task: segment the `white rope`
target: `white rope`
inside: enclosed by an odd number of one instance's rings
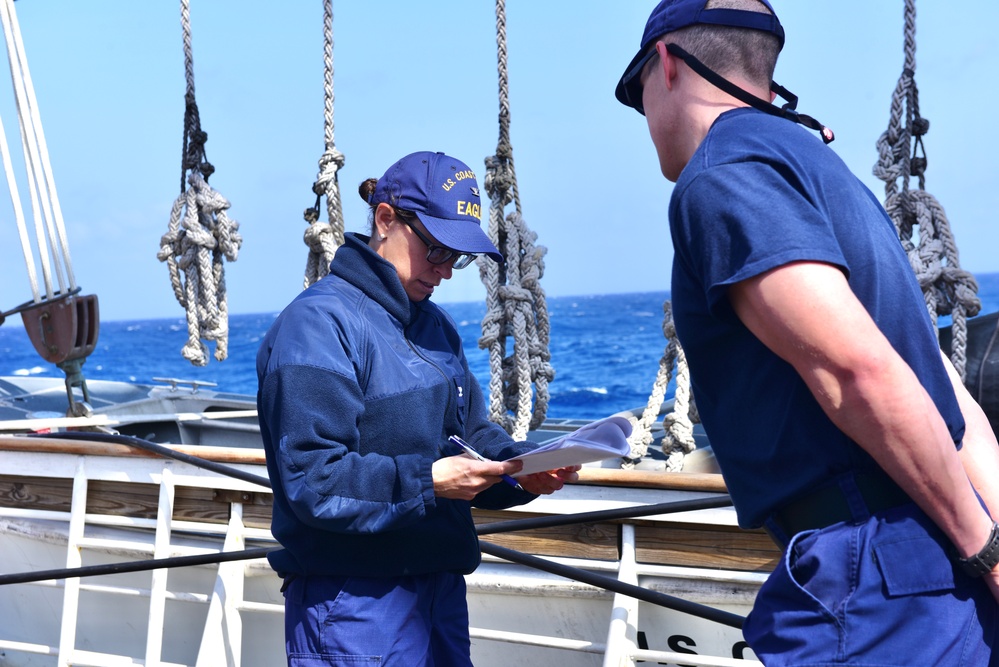
[[[2,20],[17,108],[37,245],[46,298],[52,298],[56,292],[64,294],[76,289],[66,232],[56,190],[36,97],[28,68],[27,59],[14,7],[13,0],[3,0],[0,4],[0,16]],[[34,301],[39,303],[42,299],[24,214],[14,176],[6,136],[0,126],[0,139],[10,195],[14,208],[18,231]],[[53,273],[58,284],[58,291],[53,288]]]
[[[672,378],[675,364],[676,370],[676,385],[673,408],[663,419],[665,433],[662,443],[662,449],[666,457],[665,469],[670,472],[678,472],[682,470],[685,455],[694,450],[693,424],[699,420],[690,390],[690,378],[684,352],[678,341],[672,315],[671,302],[665,301],[664,306],[663,332],[667,342],[648,403],[640,419],[634,425],[632,434],[628,440],[631,447],[630,456],[622,462],[622,468],[633,468],[635,463],[644,457],[652,440],[652,426],[660,412],[668,386]]]
[[[923,291],[929,313],[935,325],[938,315],[951,315],[953,324],[952,362],[963,380],[965,375],[967,343],[967,317],[976,315],[980,311],[981,303],[977,296],[978,284],[971,273],[960,268],[958,250],[944,210],[934,197],[925,191],[925,171],[927,164],[922,138],[929,128],[929,121],[919,116],[918,91],[915,80],[915,0],[905,0],[904,69],[893,94],[888,128],[877,141],[879,159],[873,170],[874,175],[885,182],[885,207],[896,227],[899,237]],[[909,176],[918,177],[918,190],[909,190]],[[918,242],[912,241],[918,229]]]
[[[490,351],[490,398],[489,419],[503,426],[515,439],[525,439],[528,429],[540,426],[546,415],[549,397],[548,385],[554,377],[549,348],[550,326],[544,292],[540,284],[544,269],[545,247],[534,245],[538,237],[527,228],[522,216],[510,141],[505,8],[504,0],[496,0],[499,89],[499,138],[496,155],[486,159],[485,188],[490,197],[489,236],[507,260],[503,267],[485,257],[478,259],[480,276],[487,289],[487,312],[483,319],[479,347]],[[506,336],[513,336],[513,356],[506,356]],[[516,209],[504,217],[504,210],[512,201]],[[534,404],[532,410],[532,383]]]
[[[188,0],[181,0],[181,9],[187,90],[186,97],[181,193],[173,204],[167,233],[162,236],[158,259],[167,263],[175,296],[186,312],[189,337],[181,355],[199,367],[208,364],[206,340],[216,341],[215,357],[219,362],[227,358],[228,320],[223,258],[236,262],[242,241],[238,231],[238,223],[225,215],[230,203],[209,186],[207,180],[215,168],[205,159],[204,146],[208,135],[201,130],[195,96]]]
[[[214,357],[219,361],[227,359],[228,317],[223,258],[236,261],[241,243],[237,223],[227,217],[228,201],[210,187],[198,171],[191,171],[188,177],[189,187],[175,201],[171,213],[168,231],[162,238],[158,259],[167,262],[172,286],[178,302],[185,307],[188,327],[188,341],[182,349],[182,356],[198,366],[208,365],[207,347],[202,340],[216,341]]]
[[[309,286],[329,273],[329,268],[336,250],[344,241],[344,222],[337,173],[345,165],[345,157],[335,148],[334,133],[334,105],[333,22],[332,0],[324,0],[324,91],[325,151],[319,160],[319,173],[312,189],[317,197],[315,206],[305,210],[304,217],[309,226],[304,234],[304,241],[310,249],[304,279],[304,288]],[[328,224],[319,220],[320,199],[325,193],[327,201]]]
[[[26,222],[15,177],[6,134],[0,122],[0,149],[10,197],[14,210],[17,229],[34,302],[39,303],[41,299],[33,253],[28,234]]]

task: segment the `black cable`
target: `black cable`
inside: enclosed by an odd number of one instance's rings
[[[525,554],[488,542],[479,542],[482,552],[513,562],[622,594],[643,601],[732,627],[742,629],[745,617],[722,610],[691,602],[662,593],[619,581],[610,577],[555,563],[542,558]]]
[[[28,583],[53,579],[61,579],[124,573],[176,567],[184,567],[251,559],[264,557],[277,547],[263,547],[236,551],[157,559],[152,559],[100,565],[0,575],[0,585]]]
[[[269,489],[273,486],[268,478],[245,472],[227,465],[211,461],[181,452],[134,436],[76,431],[65,431],[58,434],[59,439],[79,440],[121,444],[152,452],[164,457],[171,458],[214,472],[237,479],[259,485]],[[48,434],[33,434],[23,434],[23,437],[52,437]]]
[[[728,495],[705,498],[656,504],[642,507],[631,507],[564,515],[537,517],[484,524],[476,526],[476,532],[480,535],[511,532],[516,531],[602,521],[608,521],[672,513],[732,506],[732,501]]]

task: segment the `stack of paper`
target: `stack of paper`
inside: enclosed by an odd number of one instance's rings
[[[628,456],[632,450],[626,438],[631,434],[632,426],[629,420],[623,417],[613,416],[596,421],[539,448],[511,459],[524,461],[524,465],[522,470],[513,476],[518,477],[544,471],[616,457]]]

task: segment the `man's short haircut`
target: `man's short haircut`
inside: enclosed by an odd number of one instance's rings
[[[758,30],[703,24],[695,24],[664,35],[660,40],[669,43],[675,43],[698,59],[707,67],[724,77],[741,76],[753,84],[768,90],[772,81],[780,46],[778,38],[773,34]],[[709,0],[706,9],[735,9],[769,14],[767,7],[756,0]]]

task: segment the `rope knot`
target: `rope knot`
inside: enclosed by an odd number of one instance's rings
[[[180,304],[186,310],[189,338],[181,352],[184,357],[199,367],[207,364],[207,347],[201,340],[216,341],[215,357],[219,362],[227,358],[228,323],[223,259],[236,260],[242,239],[238,232],[238,223],[228,218],[226,212],[230,203],[217,192],[213,191],[198,170],[191,170],[187,180],[189,187],[174,201],[167,233],[162,236],[158,259],[167,263],[174,294]]]
[[[927,308],[934,326],[939,315],[951,314],[953,323],[953,351],[951,358],[962,379],[965,372],[966,316],[977,313],[981,302],[976,298],[977,284],[969,273],[960,269],[957,247],[948,221],[941,205],[925,189],[925,174],[928,164],[922,137],[929,133],[930,121],[919,114],[918,89],[915,80],[915,0],[905,0],[905,64],[892,97],[888,128],[878,141],[879,160],[874,169],[875,175],[885,182],[885,209],[895,225],[899,240],[922,289]],[[918,177],[918,190],[909,190],[909,177]]]
[[[204,161],[198,167],[198,169],[207,182],[211,175],[215,172],[215,168],[210,162]]]
[[[337,248],[344,243],[344,224],[337,172],[345,166],[345,156],[333,146],[329,145],[319,160],[319,174],[311,189],[317,197],[313,212],[306,211],[306,220],[312,226],[306,233],[305,241],[310,249],[303,283],[306,288],[329,273],[329,266],[333,259]],[[327,199],[328,224],[322,224],[318,222],[321,198],[324,193]]]

